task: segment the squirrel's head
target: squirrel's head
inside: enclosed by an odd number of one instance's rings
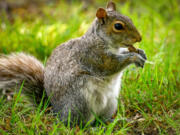
[[[115,3],[111,2],[108,2],[107,7],[106,9],[100,8],[97,10],[96,15],[97,18],[96,18],[94,23],[95,27],[96,30],[95,30],[98,35],[99,36],[105,41],[109,44],[110,44],[112,48],[127,47],[130,45],[134,44],[136,42],[140,42],[141,40],[141,36],[139,32],[138,32],[131,19],[126,16],[122,15],[118,12],[116,11],[116,7]]]

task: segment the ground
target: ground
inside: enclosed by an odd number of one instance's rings
[[[140,32],[143,38],[141,42],[134,46],[145,50],[148,58],[148,61],[143,69],[137,68],[131,65],[124,73],[121,92],[119,100],[118,110],[113,123],[98,123],[94,128],[88,125],[82,128],[77,126],[73,128],[64,125],[50,112],[51,108],[41,105],[33,106],[26,97],[22,96],[20,92],[15,94],[12,98],[9,96],[0,98],[0,134],[60,134],[58,133],[67,134],[122,134],[137,135],[141,134],[154,135],[176,135],[180,134],[180,46],[180,9],[178,0],[157,0],[145,1],[141,0],[133,1],[126,1],[120,2],[116,0],[117,6],[117,10],[131,18]],[[13,8],[9,11],[1,11],[0,24],[0,54],[8,54],[12,52],[26,52],[32,54],[45,63],[52,50],[58,45],[70,39],[83,35],[90,25],[95,16],[97,6],[106,6],[102,0],[98,1],[84,9],[82,4],[78,0],[75,2],[60,2],[44,4],[38,7],[34,6],[28,9],[23,7]]]

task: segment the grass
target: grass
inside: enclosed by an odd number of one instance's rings
[[[64,126],[50,111],[51,109],[47,105],[43,106],[41,103],[38,107],[34,107],[24,96],[20,96],[21,93],[16,93],[10,101],[5,98],[0,98],[0,134],[48,134],[52,135],[61,133],[62,134],[127,134],[176,135],[180,134],[180,62],[180,9],[178,6],[178,0],[169,1],[167,0],[162,1],[160,0],[144,1],[138,0],[135,2],[126,2],[123,4],[118,4],[118,10],[131,18],[143,36],[143,41],[135,46],[145,50],[148,58],[153,64],[146,64],[144,69],[138,69],[131,65],[124,73],[121,94],[119,100],[118,112],[116,114],[114,122],[105,125],[99,124],[95,127],[84,127],[86,128],[76,127],[72,128]],[[88,11],[82,11],[81,8],[82,5],[77,2],[70,4],[64,2],[53,5],[43,6],[39,9],[42,12],[29,14],[28,11],[19,9],[13,12],[14,21],[10,22],[5,13],[0,19],[0,53],[8,54],[12,52],[18,52],[23,51],[32,54],[42,61],[46,60],[56,46],[70,39],[81,36],[88,28],[94,18],[96,10],[94,6],[90,7]],[[106,5],[103,2],[99,2],[99,5]]]

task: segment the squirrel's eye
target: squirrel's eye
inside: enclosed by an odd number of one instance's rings
[[[114,28],[117,30],[122,30],[123,29],[123,25],[120,23],[116,23],[115,25],[114,23]]]
[[[125,30],[125,24],[121,21],[117,20],[116,22],[115,20],[112,26],[113,26],[113,31],[117,33],[122,32]]]

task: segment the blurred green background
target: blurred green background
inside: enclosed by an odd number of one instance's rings
[[[139,48],[144,49],[151,64],[146,64],[144,69],[134,69],[133,65],[124,72],[123,83],[116,121],[108,126],[107,133],[122,134],[147,134],[152,135],[161,134],[176,135],[180,134],[179,126],[180,124],[180,0],[114,0],[117,5],[117,10],[123,14],[130,17],[141,34],[143,38],[142,42],[134,45]],[[70,39],[78,37],[85,33],[95,17],[96,11],[98,7],[105,7],[107,2],[102,0],[94,1],[96,0],[66,0],[0,0],[0,54],[8,54],[12,52],[26,52],[32,54],[42,61],[46,60],[56,46]],[[17,128],[19,124],[11,124],[11,128],[3,130],[11,133],[21,133],[21,131],[32,133],[34,126],[28,125],[32,128],[29,128],[23,120],[21,111],[21,115],[17,115],[13,122],[18,121],[21,128]],[[56,123],[49,125],[53,130],[47,130],[47,125],[43,125],[43,128],[37,128],[43,124],[39,120],[36,124],[37,129],[36,133],[45,133],[49,132],[58,134],[59,129],[64,133],[74,133],[77,129],[73,130],[64,128],[58,129]],[[8,112],[11,107],[10,103],[6,104],[6,109],[3,109],[5,100],[4,102],[0,102],[1,109],[0,117],[2,121],[0,121],[0,128],[5,127],[7,122],[3,121],[5,117],[12,117]],[[53,118],[43,114],[42,118],[46,118],[50,121]],[[95,133],[99,134],[105,131],[100,128]],[[87,132],[81,129],[77,131],[83,134]],[[33,123],[33,112],[30,118]],[[125,122],[124,118],[130,120]],[[36,118],[34,113],[34,120]]]

